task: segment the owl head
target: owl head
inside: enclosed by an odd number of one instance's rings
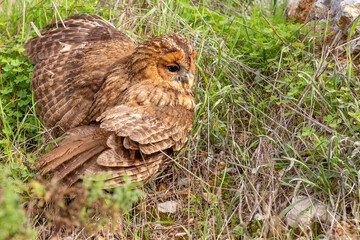
[[[142,43],[136,48],[129,61],[128,66],[135,78],[140,79],[161,85],[170,87],[178,90],[182,89],[187,90],[192,88],[195,78],[195,62],[196,52],[193,48],[193,46],[189,39],[179,34],[172,33],[155,37]]]

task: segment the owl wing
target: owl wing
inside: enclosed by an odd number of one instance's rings
[[[192,128],[193,112],[181,106],[148,106],[130,107],[126,105],[119,105],[104,112],[97,120],[97,121],[101,122],[100,127],[105,130],[114,132],[121,137],[125,137],[134,142],[138,143],[140,151],[145,154],[151,154],[165,149],[172,148],[177,151],[184,145]]]
[[[115,29],[113,25],[97,15],[81,14],[77,14],[64,19],[63,22],[59,21],[49,24],[42,29],[42,36],[36,36],[24,45],[25,49],[24,54],[29,57],[30,61],[35,64],[52,56],[57,55],[62,52],[66,52],[80,48],[84,48],[88,43],[112,39],[119,39],[123,41],[131,41],[126,35]]]
[[[96,163],[98,168],[107,168],[107,172],[113,172],[117,168],[126,168],[123,172],[118,172],[122,175],[113,175],[108,181],[115,184],[121,184],[123,180],[122,176],[124,172],[129,176],[133,182],[145,182],[154,175],[162,172],[168,165],[172,152],[180,150],[184,145],[192,128],[193,116],[193,112],[183,107],[161,106],[148,106],[130,107],[126,105],[121,105],[110,109],[102,114],[96,121],[102,122],[99,127],[107,132],[111,132],[121,139],[121,143],[117,146],[123,147],[121,152],[113,148],[108,149],[97,158]],[[139,158],[134,159],[121,157],[126,152],[130,152],[136,150],[139,154]]]
[[[34,99],[37,104],[37,112],[47,127],[59,126],[66,130],[70,129],[81,124],[88,124],[83,122],[93,101],[95,95],[100,88],[110,71],[121,71],[114,67],[121,65],[121,59],[132,53],[135,47],[134,43],[125,35],[116,29],[109,23],[100,17],[95,15],[78,14],[64,19],[64,26],[60,21],[50,24],[43,29],[47,31],[41,36],[35,37],[25,45],[25,50],[24,54],[28,56],[31,61],[36,64],[33,73],[31,87],[34,92]]]
[[[126,105],[121,105],[112,108],[103,113],[98,119],[98,123],[71,129],[57,148],[36,160],[35,165],[42,173],[53,172],[56,179],[60,179],[67,185],[71,185],[78,181],[79,177],[83,175],[103,175],[106,180],[115,185],[123,183],[123,174],[129,175],[132,182],[145,182],[154,175],[163,171],[169,163],[169,156],[174,151],[178,151],[184,144],[192,128],[193,112],[182,107],[162,106],[148,106],[130,107]]]

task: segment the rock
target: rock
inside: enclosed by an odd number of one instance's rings
[[[339,3],[335,4],[331,4],[334,9],[332,9],[332,13],[337,11],[336,16],[335,16],[333,21],[334,23],[332,27],[334,29],[341,29],[345,34],[346,35],[350,34],[350,32],[352,25],[356,19],[360,14],[360,0],[344,0]],[[360,52],[360,41],[352,41],[350,44],[350,52],[353,54]],[[352,34],[352,39],[357,38],[359,37],[360,31],[360,21],[359,21],[355,28],[355,30]]]
[[[288,16],[294,18],[297,22],[303,23],[306,19],[308,15],[312,15],[318,19],[327,19],[329,12],[329,20],[334,22],[336,26],[340,27],[341,30],[348,28],[355,19],[359,16],[360,12],[360,0],[290,0],[287,6],[287,10]]]
[[[359,53],[360,51],[360,41],[352,41],[350,44],[350,52],[353,54]]]
[[[174,201],[166,201],[168,202],[159,203],[157,206],[159,212],[166,213],[174,213],[180,208],[180,204],[178,202]]]
[[[296,13],[297,15],[297,11],[300,1],[301,0],[289,0],[287,6],[286,5],[286,10],[288,17],[291,17],[295,18]]]
[[[336,12],[336,15],[334,19],[337,26],[341,28],[343,30],[345,30],[350,27],[355,19],[359,16],[360,12],[360,0],[345,0],[340,3],[340,7],[336,5],[338,4],[332,6],[332,7],[336,8],[332,10],[332,12]],[[359,25],[356,27],[359,28]]]
[[[341,9],[341,6],[340,5],[343,0],[338,0],[340,1],[331,1],[330,8],[330,18],[333,19],[334,19],[337,14]]]
[[[292,203],[294,205],[292,209],[286,214],[286,220],[288,225],[292,227],[296,227],[300,225],[303,227],[308,227],[312,224],[313,220],[324,221],[328,221],[328,216],[327,211],[325,206],[317,203],[308,196],[298,196],[293,198]]]
[[[300,23],[304,23],[312,9],[313,3],[316,1],[314,0],[289,0],[289,1],[286,8],[287,14],[289,18],[292,18],[296,21]]]
[[[336,31],[341,30],[344,34],[345,38],[350,32],[350,30],[354,22],[360,14],[360,0],[289,0],[287,7],[287,13],[289,17],[295,19],[296,22],[304,23],[308,17],[320,19],[327,19],[332,22],[331,28]],[[355,41],[350,43],[350,50],[352,54],[360,53],[360,41]],[[359,37],[360,31],[360,21],[359,21],[352,36],[352,39]]]
[[[318,0],[313,4],[313,8],[314,16],[319,19],[326,19],[329,11],[331,8],[331,0]],[[337,0],[336,2],[338,2]]]

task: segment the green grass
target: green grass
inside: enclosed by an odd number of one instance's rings
[[[150,1],[120,2],[114,1],[54,0],[58,13],[50,0],[24,1],[17,1],[3,0],[0,5],[0,82],[1,138],[0,205],[6,207],[0,209],[0,226],[9,222],[0,239],[12,237],[25,238],[26,234],[43,239],[55,234],[60,237],[84,238],[88,232],[81,230],[99,221],[101,226],[107,226],[104,221],[113,225],[102,233],[108,238],[121,236],[125,239],[157,239],[161,237],[184,239],[260,239],[296,239],[301,236],[307,239],[319,239],[323,236],[331,236],[333,227],[342,222],[355,226],[359,217],[359,132],[360,124],[358,63],[349,52],[346,44],[336,52],[323,47],[326,23],[310,23],[305,26],[287,20],[282,14],[284,6],[274,1]],[[21,53],[30,22],[40,28],[53,21],[76,13],[95,13],[109,20],[119,29],[138,42],[153,36],[170,32],[179,32],[192,40],[197,51],[196,111],[193,131],[185,149],[174,159],[175,163],[160,176],[143,187],[146,196],[137,201],[137,194],[126,188],[100,199],[105,207],[101,213],[91,212],[90,203],[83,204],[80,224],[70,232],[56,230],[56,222],[47,216],[52,209],[40,200],[34,203],[34,198],[44,199],[51,186],[46,185],[42,187],[33,181],[34,174],[29,165],[42,154],[50,138],[37,116],[29,86],[33,67]],[[307,197],[312,200],[314,209],[320,205],[326,207],[328,215],[322,219],[314,218],[311,224],[288,226],[288,214],[297,204],[296,197]],[[174,214],[160,213],[156,204],[170,200],[180,203],[180,209]],[[99,198],[98,186],[91,186],[87,197]],[[113,202],[127,202],[114,209]],[[270,22],[279,35],[278,37],[264,18]],[[112,215],[116,209],[125,214]],[[10,186],[16,191],[9,192],[5,186]],[[35,35],[34,30],[30,30],[30,37]],[[36,204],[30,212],[30,204]]]

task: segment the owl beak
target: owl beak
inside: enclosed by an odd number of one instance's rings
[[[190,73],[185,73],[179,76],[179,81],[183,84],[189,84],[189,83],[194,81],[194,73],[193,75],[190,71]]]

